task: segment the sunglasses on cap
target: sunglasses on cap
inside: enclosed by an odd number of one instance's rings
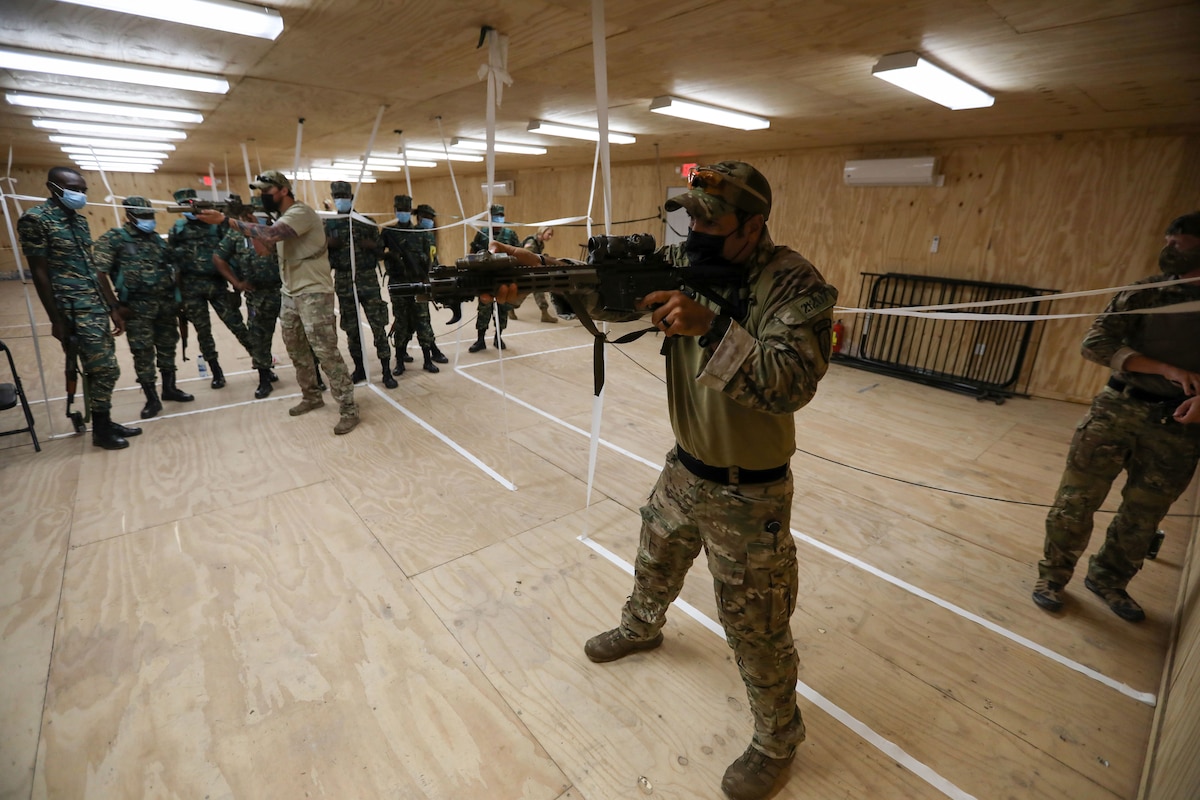
[[[748,211],[755,210],[746,207],[744,201],[739,202],[743,192],[757,199],[763,206],[755,212],[759,213],[770,204],[767,198],[722,167],[718,166],[706,166],[693,169],[689,175],[688,184],[691,189],[701,189],[707,194],[719,197],[734,206]]]
[[[260,175],[255,177],[254,183],[265,184],[275,188],[283,188],[273,179]]]

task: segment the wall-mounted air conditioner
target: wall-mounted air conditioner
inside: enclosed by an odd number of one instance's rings
[[[943,186],[945,176],[937,174],[938,160],[933,155],[922,157],[856,160],[846,161],[844,167],[844,183],[849,186]]]
[[[513,196],[515,193],[515,185],[514,181],[500,181],[495,183],[491,184],[491,193],[493,197],[502,197]],[[481,189],[485,196],[488,192],[489,184],[485,182],[481,184]]]

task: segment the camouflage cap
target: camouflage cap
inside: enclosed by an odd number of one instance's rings
[[[432,206],[428,204],[419,204],[416,210],[416,214],[423,217],[436,218],[436,212]]]
[[[172,194],[176,202],[183,202],[184,200],[197,198],[197,194],[195,190],[191,188],[182,188],[177,190]]]
[[[250,184],[253,189],[263,189],[271,187],[286,189],[291,190],[291,185],[289,179],[281,172],[277,170],[267,170],[260,175]]]
[[[504,216],[505,212],[505,206],[498,204],[494,204],[490,206],[490,216],[494,217],[497,216]]]
[[[684,207],[691,217],[711,220],[737,210],[763,215],[764,219],[769,218],[772,202],[771,188],[766,178],[754,167],[744,162],[726,161],[711,165],[695,168],[688,181],[692,187],[688,192],[669,198],[663,207],[669,212]]]
[[[407,195],[396,195],[394,198],[394,210],[399,211],[412,211],[412,198]]]
[[[128,212],[139,216],[154,215],[156,211],[147,199],[141,196],[130,196],[125,198],[123,205]]]
[[[345,181],[333,181],[330,185],[331,194],[335,197],[350,197],[353,195],[352,188],[349,182]]]

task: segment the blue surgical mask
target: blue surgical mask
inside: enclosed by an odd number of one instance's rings
[[[351,211],[353,204],[353,198],[334,198],[335,209],[340,213],[345,214]]]
[[[61,191],[60,201],[68,208],[74,210],[79,210],[85,207],[87,202],[87,197],[86,192],[82,192],[61,187],[56,184],[52,184]]]
[[[420,228],[428,230],[434,228],[434,220],[430,218],[420,218],[418,224]]]
[[[397,221],[401,223],[410,223],[411,219],[411,212],[407,211],[396,211],[395,214]]]
[[[135,225],[141,232],[148,233],[154,233],[156,226],[156,220],[153,218],[138,218],[134,220]]]
[[[499,225],[503,225],[505,222],[505,216],[497,216],[492,218],[493,224]]]
[[[183,212],[183,216],[189,220],[196,220],[195,214],[191,212]]]

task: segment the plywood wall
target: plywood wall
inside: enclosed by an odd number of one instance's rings
[[[774,154],[716,153],[695,155],[696,162],[742,157],[755,163],[773,183],[775,203],[769,227],[776,242],[794,247],[811,259],[842,292],[842,305],[857,305],[861,272],[892,271],[1019,284],[1069,291],[1117,286],[1154,272],[1165,225],[1176,215],[1200,208],[1200,137],[1123,132],[961,143],[895,146],[887,149],[837,148]],[[598,221],[594,232],[603,232],[603,204],[599,196],[590,202],[591,167],[504,172],[496,178],[515,181],[515,196],[502,198],[509,220],[518,223],[589,214]],[[1079,343],[1090,319],[1049,322],[1028,387],[1037,396],[1086,401],[1105,378],[1103,369],[1079,357]],[[650,232],[661,238],[665,227],[656,217],[668,187],[680,185],[677,162],[613,166],[612,233]],[[845,159],[906,156],[931,153],[940,157],[946,185],[939,188],[875,188],[843,186],[841,174]],[[414,201],[430,203],[439,211],[439,225],[453,224],[460,216],[459,199],[450,178],[414,178]],[[179,176],[114,176],[116,191],[167,199],[180,182]],[[406,191],[403,181],[365,186],[358,209],[390,213],[392,194]],[[464,172],[456,177],[465,215],[485,210],[481,174]],[[586,239],[585,228],[558,226],[552,253],[577,257]],[[1055,303],[1048,312],[1097,314],[1104,306],[1105,297]],[[464,253],[463,236],[457,228],[438,234],[443,263]],[[45,170],[16,170],[19,191],[40,194]],[[111,212],[89,208],[95,234],[111,225]],[[320,185],[309,199],[328,198],[327,185]],[[940,239],[937,253],[930,252],[933,237]],[[534,229],[517,228],[522,237]]]

